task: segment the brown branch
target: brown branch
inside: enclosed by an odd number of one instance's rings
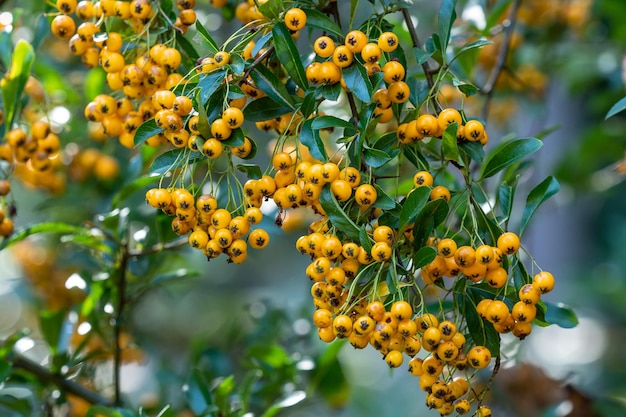
[[[109,406],[114,405],[111,400],[59,374],[53,373],[51,371],[35,362],[28,359],[20,355],[14,354],[9,357],[13,367],[24,371],[35,376],[41,381],[51,384],[59,388],[65,392],[72,394],[83,399],[92,404],[98,405]]]
[[[495,89],[498,80],[505,66],[508,55],[510,49],[512,36],[516,22],[517,12],[521,4],[521,0],[515,0],[506,21],[504,21],[509,23],[506,27],[503,43],[498,53],[497,59],[493,69],[487,81],[482,90],[482,94],[486,96],[485,102],[483,107],[482,116],[483,120],[487,120],[488,111]]]
[[[255,67],[259,65],[262,61],[269,57],[269,55],[273,53],[274,51],[274,45],[271,45],[258,57],[254,60],[250,66],[244,72],[242,76],[242,80],[241,83],[245,83],[250,74]]]
[[[416,29],[413,25],[412,21],[411,16],[407,8],[401,8],[404,20],[406,24],[414,47],[421,49],[422,47]],[[433,89],[434,83],[433,74],[439,70],[437,69],[431,69],[427,61],[421,64],[421,65],[427,81],[429,88]],[[437,111],[441,111],[441,106],[435,98],[433,98],[433,103]],[[446,53],[443,50],[442,53]]]

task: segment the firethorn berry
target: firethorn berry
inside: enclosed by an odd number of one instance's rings
[[[8,195],[11,190],[11,185],[9,181],[2,179],[4,180],[0,180],[0,196],[4,196]]]
[[[358,30],[353,30],[346,35],[345,40],[345,46],[347,46],[352,53],[360,53],[365,45],[367,44],[368,40],[366,35],[362,31]]]
[[[360,53],[361,53],[361,57],[363,61],[370,64],[374,64],[378,62],[382,56],[382,52],[380,47],[375,43],[367,43],[363,48]]]
[[[390,350],[385,356],[385,360],[389,367],[392,368],[396,368],[402,365],[404,357],[403,356],[402,352],[397,350]]]
[[[543,271],[534,276],[532,286],[542,294],[545,294],[553,290],[555,282],[553,275],[549,272]]]
[[[322,58],[326,58],[331,57],[335,49],[335,43],[330,37],[326,36],[322,36],[317,38],[314,44],[314,50],[316,54]]]
[[[468,246],[462,246],[457,248],[457,249],[454,253],[454,258],[457,265],[463,268],[471,266],[476,262],[476,255],[475,251],[472,247]]]
[[[453,257],[457,249],[457,244],[453,239],[449,238],[445,238],[440,240],[437,246],[437,250],[440,255],[447,258]]]
[[[476,346],[471,348],[467,355],[469,365],[476,369],[482,369],[488,366],[491,360],[491,353],[486,347],[482,346]]]
[[[476,413],[476,416],[479,417],[491,417],[492,415],[492,409],[487,406],[481,405],[478,409]]]
[[[521,301],[527,304],[537,304],[540,300],[541,292],[531,284],[526,284],[519,289],[518,295]]]
[[[385,52],[393,52],[397,48],[399,40],[396,34],[392,32],[383,32],[378,39],[378,45],[381,50]]]
[[[410,94],[410,89],[408,85],[403,81],[397,81],[389,84],[388,88],[390,100],[394,103],[403,103],[409,100]]]
[[[483,137],[485,133],[484,127],[482,123],[476,120],[470,120],[465,124],[464,129],[464,133],[468,140],[473,141],[480,141]]]
[[[345,68],[351,65],[354,59],[352,51],[348,47],[344,45],[340,45],[334,49],[332,56],[333,62],[337,67],[341,68]]]
[[[449,202],[451,197],[450,191],[444,186],[436,186],[431,190],[430,199],[431,200],[443,199],[447,202]]]
[[[498,237],[497,242],[497,246],[504,254],[509,255],[513,255],[519,250],[520,246],[520,242],[519,238],[515,233],[511,232],[506,232]]]
[[[460,415],[463,415],[469,413],[471,406],[470,402],[466,399],[460,399],[456,401],[455,401],[453,405],[454,407],[454,411]]]
[[[510,313],[508,306],[502,301],[498,300],[493,300],[488,306],[485,311],[487,320],[495,324],[506,320]]]
[[[302,9],[296,8],[292,8],[285,13],[284,20],[285,24],[290,30],[294,31],[298,31],[304,28],[306,24],[307,17],[305,13]]]
[[[516,322],[525,323],[529,323],[533,321],[536,315],[536,308],[534,304],[527,304],[522,301],[518,301],[513,307],[511,313],[513,317]]]
[[[394,82],[402,81],[405,77],[405,68],[400,62],[396,61],[390,61],[385,63],[382,69],[383,75],[383,79],[386,83],[390,84]]]
[[[432,175],[427,171],[419,171],[414,175],[413,180],[415,187],[426,186],[432,186],[434,181]]]

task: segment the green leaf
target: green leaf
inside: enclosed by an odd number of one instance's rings
[[[377,192],[377,199],[373,206],[379,208],[383,210],[392,210],[396,207],[396,203],[394,199],[389,196],[378,184],[373,184]]]
[[[421,65],[428,61],[432,56],[434,52],[427,52],[420,48],[414,46],[413,50],[413,54],[415,57],[417,61],[418,65]]]
[[[42,233],[74,234],[89,233],[89,229],[81,227],[70,225],[66,223],[56,222],[47,222],[43,223],[39,223],[25,228],[12,235],[9,239],[6,239],[0,243],[0,250],[1,250],[23,240],[28,237],[35,234]]]
[[[134,143],[135,147],[140,145],[150,138],[163,132],[165,132],[163,128],[158,127],[154,118],[148,120],[143,123],[136,129],[134,139]]]
[[[444,156],[447,160],[456,161],[459,165],[464,166],[462,159],[460,158],[459,149],[457,143],[457,133],[458,125],[456,122],[448,125],[446,128],[442,137],[442,151]]]
[[[413,243],[415,248],[422,247],[426,242],[428,238],[439,224],[444,221],[448,214],[449,210],[447,202],[443,199],[436,199],[438,200],[429,201],[419,213],[415,219],[414,226],[412,232],[414,241]]]
[[[239,171],[246,173],[247,177],[250,179],[260,179],[262,176],[262,172],[259,166],[254,164],[237,164],[236,167]]]
[[[544,302],[546,306],[545,319],[549,324],[555,324],[560,327],[565,328],[572,328],[577,326],[579,322],[577,317],[571,308],[561,302],[556,304],[548,302]]]
[[[104,417],[125,417],[122,413],[114,408],[107,407],[98,405],[94,405],[89,408],[85,416],[86,417],[97,417],[95,416]]]
[[[624,97],[614,104],[611,108],[607,113],[605,117],[605,120],[613,116],[618,113],[623,112],[626,108],[626,97]]]
[[[233,147],[242,146],[245,142],[245,136],[242,128],[233,129],[230,137],[222,142],[223,145]],[[250,157],[253,157],[256,152],[256,145],[254,141],[250,140],[253,147],[252,151],[250,153]]]
[[[4,382],[6,378],[10,375],[12,367],[12,365],[10,361],[2,359],[0,359],[0,383]]]
[[[40,311],[39,320],[41,330],[45,340],[54,355],[61,352],[64,350],[60,349],[59,342],[64,323],[67,315],[65,310],[61,309],[56,311],[48,310],[44,310]]]
[[[340,350],[346,343],[348,339],[342,339],[334,342],[324,349],[324,353],[317,359],[315,368],[313,368],[310,388],[318,391],[327,403],[336,407],[345,404],[349,397],[350,393],[350,387],[343,371],[342,365],[338,358],[338,354]]]
[[[310,115],[315,111],[316,103],[315,94],[312,92],[306,95],[303,100],[300,109],[300,111],[305,119],[309,118]]]
[[[524,138],[501,143],[488,155],[482,167],[480,179],[489,178],[494,175],[525,157],[539,150],[542,146],[543,142],[535,138]]]
[[[538,207],[544,202],[560,190],[560,185],[556,179],[552,176],[549,176],[532,190],[527,197],[526,204],[522,217],[520,228],[520,235],[522,234],[530,219]]]
[[[456,18],[456,14],[455,9],[456,0],[443,0],[441,6],[439,10],[438,19],[438,34],[441,40],[441,50],[444,55],[447,48],[449,42],[451,29],[454,22]]]
[[[492,6],[488,13],[487,18],[486,26],[483,33],[489,33],[492,28],[496,25],[503,16],[506,11],[513,0],[499,0],[496,4]]]
[[[434,260],[437,255],[437,251],[434,247],[428,246],[423,246],[414,254],[413,259],[413,268],[420,268],[428,264]]]
[[[431,187],[423,186],[415,189],[411,192],[403,202],[401,210],[398,230],[398,234],[402,234],[408,225],[414,222],[417,215],[424,207],[428,201],[431,193]]]
[[[371,240],[365,228],[361,228],[360,230],[359,237],[359,241],[362,247],[369,253],[370,253],[373,245]]]
[[[212,411],[218,411],[218,408],[214,404],[213,398],[209,389],[210,384],[202,374],[199,369],[193,369],[186,385],[186,389],[184,392],[187,402],[187,403],[193,412],[198,415],[206,415]]]
[[[324,144],[320,136],[319,131],[313,129],[313,119],[308,119],[302,126],[301,131],[299,136],[301,143],[305,145],[309,150],[310,154],[315,158],[321,161],[328,161],[328,156],[325,149]]]
[[[156,275],[150,282],[153,285],[157,285],[165,283],[172,281],[179,281],[183,279],[191,278],[196,277],[200,275],[198,271],[191,270],[184,268],[179,268],[179,269]]]
[[[304,8],[302,10],[306,13],[307,17],[307,21],[306,26],[319,29],[326,32],[332,33],[341,38],[344,36],[342,29],[332,20],[325,14],[316,9]]]
[[[297,48],[289,31],[283,21],[275,24],[272,30],[274,45],[278,60],[285,68],[287,73],[294,81],[300,87],[305,90],[308,89],[308,82],[304,68]],[[269,3],[276,3],[274,2],[266,2]]]
[[[290,108],[279,104],[269,97],[263,97],[258,99],[254,100],[247,104],[243,111],[244,113],[245,120],[256,122],[271,120],[279,117],[290,112]]]
[[[491,353],[492,357],[496,357],[499,353],[500,349],[500,341],[499,336],[492,324],[482,319],[478,314],[476,310],[476,306],[482,297],[470,287],[470,294],[466,295],[458,293],[456,295],[458,304],[462,306],[470,336],[476,345],[487,347]]]
[[[319,130],[329,128],[333,128],[337,127],[349,130],[349,132],[346,132],[346,135],[352,135],[356,133],[355,126],[348,122],[344,120],[337,117],[328,115],[324,115],[313,118],[312,127],[315,130]]]
[[[198,82],[197,87],[200,88],[200,92],[199,96],[201,105],[206,105],[207,102],[224,82],[225,77],[226,73],[220,70],[207,74],[203,74]]]
[[[217,43],[213,39],[205,27],[201,24],[200,19],[197,19],[195,26],[198,33],[204,40],[204,45],[208,47],[211,53],[215,54],[219,51],[219,47]]]
[[[360,100],[366,103],[372,102],[373,87],[366,70],[364,66],[357,63],[352,64],[354,65],[342,69],[342,75],[347,88]]]
[[[506,183],[502,183],[499,188],[498,191],[499,206],[502,213],[505,219],[508,219],[510,216],[512,211],[514,199],[515,187],[510,185]]]
[[[111,204],[114,208],[118,208],[120,204],[126,200],[129,196],[151,184],[160,176],[156,175],[147,175],[136,178],[131,182],[123,186],[114,196]]]
[[[493,44],[493,42],[485,39],[480,39],[473,42],[467,44],[462,47],[456,54],[452,61],[469,51],[478,48],[480,48],[487,45]]]
[[[263,3],[258,6],[260,13],[264,16],[268,18],[272,18],[273,19],[278,18],[282,10],[284,10],[283,0],[274,0],[272,1],[268,1]]]
[[[191,42],[187,39],[180,32],[176,31],[176,43],[179,48],[182,49],[193,62],[194,66],[200,56]]]
[[[483,145],[479,142],[470,142],[466,141],[458,145],[459,150],[466,155],[473,161],[481,163],[484,159],[485,155]]]
[[[250,75],[256,86],[258,88],[270,97],[276,102],[285,107],[287,107],[291,110],[295,110],[292,97],[287,90],[284,84],[280,81],[276,75],[263,65],[257,65]]]
[[[463,83],[465,84],[459,84],[455,86],[467,97],[473,96],[474,95],[480,91],[479,88],[473,85],[468,83]]]
[[[381,150],[364,146],[363,149],[363,157],[366,163],[372,168],[376,169],[381,167],[386,164],[392,160],[391,156],[385,152]]]
[[[330,184],[326,184],[322,189],[320,197],[320,202],[327,216],[330,220],[333,226],[348,236],[353,241],[360,241],[360,229],[343,210],[333,195],[330,189]]]
[[[181,167],[186,164],[192,164],[206,157],[199,153],[191,153],[178,149],[173,149],[158,156],[153,162],[149,169],[149,174],[163,174],[168,171]]]
[[[27,41],[20,39],[16,45],[12,57],[10,71],[3,77],[2,94],[6,126],[13,127],[14,119],[19,112],[19,107],[21,97],[28,79],[30,75],[35,58],[35,54],[33,48]]]
[[[100,67],[94,67],[88,71],[84,83],[85,98],[91,101],[98,95],[102,93],[106,84],[106,72]]]

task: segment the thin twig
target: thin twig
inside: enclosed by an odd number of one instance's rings
[[[268,57],[268,56],[274,52],[274,45],[271,45],[258,57],[254,60],[250,66],[246,69],[242,76],[242,82],[246,82],[246,81],[252,70]]]
[[[503,43],[498,53],[497,59],[493,69],[487,81],[482,90],[482,94],[486,96],[485,102],[483,107],[482,116],[483,120],[487,120],[488,111],[495,89],[498,80],[505,66],[511,44],[511,40],[515,25],[517,16],[517,12],[521,4],[521,0],[515,0],[509,14],[507,19],[508,23],[505,32]]]
[[[123,316],[126,304],[126,291],[128,262],[130,257],[127,242],[121,246],[121,258],[119,268],[119,276],[117,284],[118,296],[118,301],[114,319],[114,395],[114,402],[116,406],[122,406],[121,391],[121,379],[122,351],[121,340]]]
[[[114,405],[111,400],[81,385],[58,374],[53,373],[49,370],[35,362],[20,355],[14,354],[8,357],[14,368],[20,369],[35,376],[41,381],[51,384],[59,388],[65,392],[72,394],[83,399],[92,404],[108,406]]]
[[[169,250],[177,249],[184,246],[188,243],[188,239],[182,238],[177,240],[163,244],[159,243],[145,249],[136,251],[128,251],[128,257],[138,257],[150,255]]]

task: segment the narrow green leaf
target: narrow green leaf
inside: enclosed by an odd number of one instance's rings
[[[355,242],[360,241],[360,229],[343,210],[333,195],[330,189],[330,184],[326,184],[323,188],[320,197],[320,202],[322,206],[333,226],[343,233]]]
[[[309,118],[310,115],[315,111],[316,101],[314,93],[311,92],[306,95],[303,100],[300,109],[300,111],[305,119]]]
[[[326,152],[324,144],[320,136],[319,131],[313,129],[313,119],[308,119],[302,126],[301,131],[299,136],[300,142],[306,146],[313,157],[321,161],[328,161],[328,156]]]
[[[391,156],[385,152],[381,150],[364,146],[363,149],[363,157],[365,161],[370,167],[375,169],[379,168],[383,166],[392,160]]]
[[[414,222],[417,215],[424,207],[428,201],[431,193],[431,187],[423,186],[413,190],[401,204],[402,206],[400,213],[400,217],[398,231],[399,234],[403,233],[408,225]]]
[[[503,142],[494,149],[491,152],[487,157],[482,167],[481,174],[481,179],[487,178],[493,176],[507,167],[517,162],[523,158],[539,150],[542,146],[543,142],[535,138],[526,138]]]
[[[195,25],[197,31],[199,35],[203,38],[204,42],[203,44],[209,48],[210,52],[214,54],[219,51],[219,47],[217,43],[213,39],[207,30],[202,24],[198,18]]]
[[[158,417],[175,417],[174,413],[171,407],[171,405],[167,405],[155,416]]]
[[[485,39],[480,39],[473,42],[469,43],[465,45],[457,52],[455,56],[452,60],[456,59],[465,53],[474,49],[483,47],[484,46],[488,45],[493,44],[493,42]]]
[[[243,111],[244,113],[245,120],[255,122],[271,120],[288,113],[291,111],[289,107],[281,105],[269,97],[263,97],[252,101],[247,104]]]
[[[274,19],[279,17],[281,12],[284,8],[283,0],[274,0],[268,1],[263,3],[258,6],[259,10],[263,16]]]
[[[0,359],[0,383],[4,381],[10,374],[11,373],[12,365],[10,361],[6,360]]]
[[[442,137],[442,150],[444,157],[448,160],[457,162],[459,165],[464,166],[463,161],[460,157],[460,155],[457,143],[457,134],[458,124],[455,122],[447,126]]]
[[[39,318],[40,328],[46,342],[50,348],[53,354],[59,353],[59,342],[64,322],[68,312],[62,309],[57,311],[45,310],[40,311]]]
[[[391,210],[395,208],[396,204],[395,200],[388,195],[378,184],[373,184],[377,192],[377,199],[373,206],[380,209],[385,210]]]
[[[163,132],[165,132],[163,128],[158,127],[154,118],[148,120],[143,123],[136,129],[134,139],[134,143],[135,147],[140,145],[150,138]]]
[[[325,14],[316,9],[306,8],[301,9],[306,13],[307,17],[307,21],[306,25],[309,27],[320,29],[320,30],[331,33],[341,38],[345,35],[339,26]]]
[[[276,102],[283,106],[287,107],[292,110],[295,110],[292,97],[287,90],[284,84],[280,81],[276,75],[263,65],[257,65],[250,75],[256,86],[258,88],[270,97]]]
[[[226,72],[219,70],[208,74],[203,74],[198,82],[197,87],[200,88],[200,94],[199,96],[201,105],[206,105],[207,102],[223,83],[225,78]]]
[[[160,176],[157,175],[147,175],[136,178],[132,181],[124,186],[117,192],[112,201],[112,205],[114,208],[118,208],[120,204],[126,200],[129,196],[151,184]]]
[[[459,150],[466,155],[472,160],[480,163],[484,160],[485,154],[483,146],[480,142],[463,142],[458,145]]]
[[[1,250],[23,240],[28,237],[35,234],[42,233],[73,234],[89,233],[89,229],[81,227],[70,225],[66,223],[56,222],[48,222],[44,223],[40,223],[24,228],[13,234],[10,238],[6,239],[0,243],[0,250]]]
[[[487,19],[486,26],[483,32],[484,33],[488,34],[495,25],[499,22],[503,15],[506,11],[513,0],[498,0],[496,4],[492,6],[487,15]]]
[[[513,206],[515,188],[507,183],[502,183],[498,190],[498,194],[499,204],[500,210],[505,219],[509,218],[511,214]]]
[[[17,43],[13,52],[10,69],[3,79],[2,94],[6,126],[13,126],[14,119],[19,112],[20,99],[31,71],[35,58],[35,53],[31,45],[27,41],[20,39]]]
[[[438,19],[438,34],[441,40],[441,50],[444,55],[447,48],[449,42],[451,29],[454,22],[456,18],[456,14],[455,9],[456,0],[443,0],[441,6],[439,10]]]
[[[421,268],[426,265],[433,261],[437,255],[437,251],[434,247],[428,246],[423,246],[414,254],[413,259],[413,268]]]
[[[356,63],[346,68],[342,68],[342,72],[343,78],[348,89],[360,100],[366,103],[372,102],[373,87],[366,70],[364,66]]]
[[[607,113],[605,117],[605,120],[613,116],[618,113],[623,112],[626,108],[626,97],[624,97],[614,104],[611,108]]]
[[[285,68],[287,73],[294,81],[298,86],[305,90],[308,89],[308,82],[304,68],[297,48],[289,31],[283,21],[275,24],[272,30],[275,50],[279,61]]]
[[[176,42],[178,47],[183,50],[192,61],[194,65],[200,56],[191,42],[186,38],[180,32],[176,31]]]
[[[470,97],[476,94],[480,91],[479,88],[474,85],[467,83],[463,83],[465,84],[460,84],[455,86],[467,97]]]
[[[193,412],[198,415],[206,415],[212,411],[218,411],[217,407],[214,404],[213,398],[209,389],[210,383],[202,374],[199,369],[193,369],[186,385],[186,390],[184,391],[187,403]]]
[[[200,275],[197,271],[181,268],[176,270],[157,275],[149,282],[153,285],[161,284],[166,283],[172,281],[179,281],[183,279],[196,277]]]
[[[558,303],[556,304],[548,302],[544,302],[546,306],[545,319],[549,324],[555,324],[563,328],[572,328],[577,326],[579,322],[577,317],[573,310],[569,307],[562,303]]]
[[[560,185],[556,179],[552,176],[549,176],[532,190],[527,197],[526,204],[522,217],[520,228],[520,235],[522,234],[527,225],[529,220],[540,205],[560,190]]]
[[[448,214],[449,210],[447,202],[443,199],[439,199],[427,202],[415,219],[414,226],[412,231],[413,237],[413,244],[416,249],[424,246],[429,236],[431,236],[433,231],[440,223],[444,221]]]
[[[236,167],[239,171],[246,173],[248,179],[260,179],[262,176],[262,172],[259,166],[254,164],[237,164]]]
[[[163,174],[168,171],[181,167],[186,164],[192,164],[206,157],[199,153],[187,153],[183,150],[177,149],[173,149],[158,156],[153,162],[149,169],[149,174]]]
[[[434,52],[427,52],[420,48],[414,47],[413,50],[413,54],[415,57],[417,61],[418,65],[421,65],[428,61],[429,58],[431,58]]]
[[[350,136],[355,134],[355,128],[353,124],[337,117],[328,115],[318,116],[313,119],[312,128],[315,130],[330,128],[336,128],[334,127],[342,128],[350,130],[350,132],[346,132],[346,135]]]
[[[238,128],[231,131],[231,136],[227,139],[221,142],[225,146],[235,147],[243,145],[245,142],[245,136],[242,128]],[[253,151],[250,153],[252,158],[254,156],[253,153],[256,153],[256,145],[253,140],[250,140],[253,145]]]

